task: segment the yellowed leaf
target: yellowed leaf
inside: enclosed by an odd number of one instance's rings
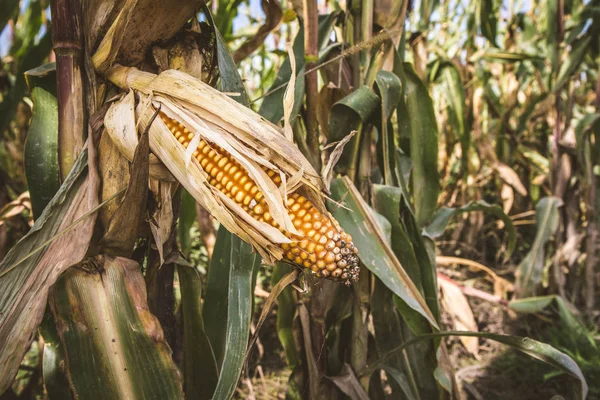
[[[478,327],[475,318],[466,297],[458,287],[449,280],[445,279],[438,280],[442,295],[442,304],[444,308],[450,315],[453,321],[454,329],[458,331],[469,331],[478,332]],[[477,337],[468,337],[460,336],[461,342],[470,353],[477,357],[479,350],[479,342]]]

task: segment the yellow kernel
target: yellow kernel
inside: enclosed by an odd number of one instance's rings
[[[236,202],[241,203],[244,198],[245,194],[243,191],[239,191],[236,196],[235,199]]]
[[[229,160],[225,157],[224,157],[219,160],[217,166],[218,164],[219,168],[223,168],[228,161]]]
[[[335,261],[335,254],[331,252],[327,252],[327,253],[324,258],[324,261],[329,264]]]
[[[254,207],[253,212],[258,215],[262,215],[264,212],[264,211],[263,207],[259,204],[258,204]]]

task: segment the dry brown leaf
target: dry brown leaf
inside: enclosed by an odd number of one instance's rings
[[[291,75],[285,91],[283,100],[284,122],[284,135],[291,143],[293,140],[292,120],[291,115],[293,110],[295,97],[296,68],[296,62],[292,46],[289,41],[286,45],[286,49],[288,53],[288,57],[290,61],[291,69]]]
[[[478,327],[470,306],[465,296],[459,288],[450,281],[445,279],[439,279],[438,281],[442,296],[441,301],[444,308],[450,315],[453,321],[454,329],[458,331],[469,331],[478,332]],[[458,338],[469,352],[477,358],[479,349],[479,339],[476,337],[468,337],[462,336]]]
[[[502,184],[501,194],[501,198],[503,202],[503,209],[504,213],[508,215],[509,214],[511,209],[514,202],[514,191],[512,187],[506,184]],[[503,221],[499,221],[503,223],[499,225],[501,228],[504,227]]]
[[[135,105],[134,94],[132,90],[120,100],[113,103],[107,112],[104,121],[106,131],[119,151],[131,162],[138,143],[138,138],[134,106]],[[150,176],[156,179],[175,182],[175,179],[161,161],[157,159],[155,155],[151,154],[149,159],[150,167]]]
[[[342,154],[345,146],[354,136],[358,132],[355,130],[353,130],[345,137],[339,142],[330,144],[329,146],[334,145],[336,146],[330,155],[329,159],[326,165],[323,169],[322,178],[325,184],[328,189],[333,178],[334,168]]]
[[[24,281],[19,276],[22,272],[16,263],[0,273],[0,279],[23,282],[19,288],[13,287],[12,290],[18,291],[19,295],[15,295],[8,313],[0,315],[0,371],[0,393],[10,384],[31,341],[44,313],[49,288],[56,280],[61,273],[71,266],[80,262],[87,251],[92,236],[97,214],[93,211],[98,204],[99,178],[96,163],[94,145],[88,144],[88,176],[79,175],[72,188],[75,192],[56,232],[65,232],[61,235],[56,237],[38,257],[34,271],[31,271],[29,278]],[[5,259],[11,257],[10,252]]]
[[[173,37],[201,6],[202,0],[182,0],[175,2],[160,0],[130,0],[125,2],[124,6],[104,37],[92,59],[96,70],[103,71],[116,61],[134,65],[142,61],[150,45],[159,41],[165,41]]]
[[[30,198],[28,190],[22,194],[18,198],[7,204],[3,206],[0,210],[0,227],[4,224],[6,220],[21,214],[24,210],[29,210],[31,216],[32,211]],[[30,218],[29,224],[32,225],[32,218]]]
[[[281,7],[277,0],[262,0],[261,5],[266,17],[265,23],[260,27],[256,33],[245,42],[233,53],[232,57],[235,63],[237,63],[244,59],[253,52],[261,45],[262,45],[268,34],[279,26],[283,15]]]
[[[492,278],[494,285],[494,294],[499,297],[504,298],[507,292],[511,292],[514,291],[514,285],[507,280],[499,276],[492,270],[488,267],[475,261],[458,257],[444,256],[436,256],[436,264],[448,266],[451,266],[455,264],[467,266],[471,269],[476,269],[484,271]]]
[[[499,177],[508,184],[512,186],[520,195],[525,196],[528,194],[527,190],[521,181],[519,177],[515,171],[507,165],[500,162],[495,162],[494,168],[497,172]]]
[[[173,183],[154,180],[152,180],[150,185],[158,204],[152,215],[150,222],[150,227],[160,258],[160,265],[164,264],[164,246],[170,236],[173,226],[173,206],[172,202],[173,190]]]
[[[110,219],[106,233],[100,242],[101,253],[116,256],[130,257],[134,247],[139,226],[146,216],[146,208],[148,192],[149,162],[149,146],[148,133],[144,132],[134,154],[128,187],[124,195],[123,200],[115,212]]]

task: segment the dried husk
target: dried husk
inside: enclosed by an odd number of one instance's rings
[[[124,154],[131,154],[137,139],[137,132],[144,129],[158,108],[169,117],[178,121],[197,135],[186,150],[172,134],[162,120],[156,119],[149,129],[150,149],[165,165],[170,172],[190,193],[205,208],[226,228],[253,246],[268,264],[282,258],[281,243],[289,243],[290,239],[284,233],[298,235],[287,210],[286,199],[289,193],[298,191],[307,198],[323,213],[327,215],[322,198],[325,187],[318,174],[300,152],[297,147],[283,136],[279,129],[252,111],[200,81],[180,71],[169,70],[157,75],[117,65],[108,72],[107,77],[121,88],[134,91],[138,101],[136,107],[134,96],[130,93],[112,106],[104,119],[108,132]],[[273,218],[283,230],[284,234],[269,224],[256,220],[232,200],[208,184],[207,175],[192,154],[201,138],[210,144],[216,145],[226,151],[243,166],[264,195]],[[275,171],[283,180],[279,188],[264,171],[263,166]],[[131,116],[135,106],[135,118]]]

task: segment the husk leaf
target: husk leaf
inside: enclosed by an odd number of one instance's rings
[[[245,169],[263,194],[273,218],[285,232],[298,235],[286,206],[286,197],[293,191],[298,191],[307,198],[323,213],[327,216],[322,197],[325,187],[319,175],[294,144],[284,137],[279,129],[252,111],[197,79],[179,71],[169,70],[157,75],[117,65],[108,71],[107,78],[124,90],[134,90],[111,107],[104,122],[110,135],[119,143],[124,152],[131,153],[137,140],[137,132],[145,129],[153,114],[159,109],[169,117],[178,121],[209,144],[217,146],[226,151]],[[198,136],[194,138],[186,150],[176,139],[162,120],[156,119],[149,129],[150,149],[194,198],[230,231],[252,245],[269,264],[282,258],[281,243],[289,243],[290,239],[276,228],[251,216],[231,199],[208,184],[208,176],[192,154],[199,142]],[[279,188],[266,173],[262,166],[274,171],[282,177],[282,183]],[[138,96],[137,108],[132,92]]]

